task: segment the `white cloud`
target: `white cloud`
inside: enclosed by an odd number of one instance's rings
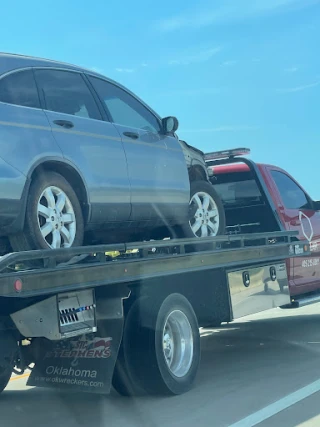
[[[115,69],[117,72],[124,73],[132,73],[136,70],[135,69],[129,68],[117,68]]]
[[[90,69],[90,70],[100,74],[103,74],[103,70],[101,68],[93,66],[87,68]]]
[[[236,65],[239,62],[236,60],[227,60],[229,61],[224,61],[221,65],[221,66],[225,66],[227,67]]]
[[[188,129],[182,129],[183,132],[195,133],[200,132],[198,133],[202,133],[209,132],[207,133],[216,132],[229,132],[250,131],[254,131],[258,130],[258,128],[253,126],[235,126],[230,125],[226,126],[222,126],[211,128]]]
[[[188,65],[194,63],[200,63],[205,62],[209,60],[224,49],[220,46],[215,46],[201,45],[203,46],[192,47],[172,53],[161,58],[157,58],[156,60],[143,60],[137,65],[133,68],[126,68],[118,67],[114,69],[120,73],[132,73],[137,72],[142,69],[147,67],[153,69],[161,67],[174,66],[179,66]]]
[[[291,93],[298,92],[315,87],[319,86],[320,85],[320,81],[318,81],[316,82],[299,86],[288,88],[278,89],[278,92],[285,93]]]
[[[186,89],[167,91],[162,91],[160,95],[163,96],[199,96],[204,95],[217,94],[222,92],[226,89],[224,88],[216,88],[212,87],[214,88],[204,88]]]
[[[203,6],[202,10],[198,2],[196,8],[190,8],[184,12],[175,16],[159,21],[157,25],[158,29],[165,32],[169,32],[184,28],[200,28],[215,24],[219,24],[231,22],[282,12],[289,10],[300,9],[319,3],[320,0],[231,0],[221,0],[210,3],[210,6]]]
[[[286,68],[284,71],[287,73],[294,73],[298,71],[298,67],[296,66],[291,66],[293,67]]]
[[[195,51],[188,51],[184,53],[182,53],[175,58],[168,61],[168,65],[188,65],[192,63],[205,62],[212,58],[215,55],[219,53],[222,49],[223,48],[219,46],[217,47]]]

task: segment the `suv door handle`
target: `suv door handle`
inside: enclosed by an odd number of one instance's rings
[[[132,139],[137,139],[139,138],[139,134],[134,132],[129,132],[130,131],[126,132],[123,132],[123,136],[124,135]]]
[[[55,124],[64,128],[69,129],[74,127],[74,125],[71,121],[63,120],[54,120],[53,123],[55,123]]]

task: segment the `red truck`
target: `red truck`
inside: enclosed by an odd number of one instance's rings
[[[228,234],[252,233],[269,231],[297,231],[299,240],[307,240],[310,244],[310,254],[305,257],[287,259],[287,268],[289,280],[289,292],[293,299],[306,294],[310,294],[310,300],[317,298],[316,292],[320,290],[320,201],[314,201],[295,179],[287,172],[279,167],[267,164],[255,163],[249,159],[237,156],[251,153],[249,149],[237,149],[227,151],[217,152],[206,155],[207,164],[211,167],[213,174],[211,181],[222,200],[225,210],[227,230]]]

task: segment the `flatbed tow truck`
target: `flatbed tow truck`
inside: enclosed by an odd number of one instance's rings
[[[105,394],[109,393],[112,386],[122,395],[151,394],[182,394],[193,386],[200,361],[200,338],[199,327],[217,326],[246,315],[281,306],[288,307],[292,305],[287,260],[310,256],[310,241],[298,238],[298,231],[281,230],[235,234],[199,239],[180,239],[146,242],[12,253],[0,258],[0,391],[5,388],[13,371],[18,375],[31,368],[28,385]],[[219,158],[234,159],[234,151]],[[68,260],[61,263],[62,256]]]

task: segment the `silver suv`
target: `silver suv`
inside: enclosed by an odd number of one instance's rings
[[[97,73],[74,66],[48,60],[9,54],[0,54],[0,219],[1,253],[40,248],[59,248],[92,243],[180,236],[213,236],[223,231],[225,223],[221,201],[208,179],[207,170],[202,153],[176,138],[178,123],[174,117],[161,118],[142,101],[125,88]]]

